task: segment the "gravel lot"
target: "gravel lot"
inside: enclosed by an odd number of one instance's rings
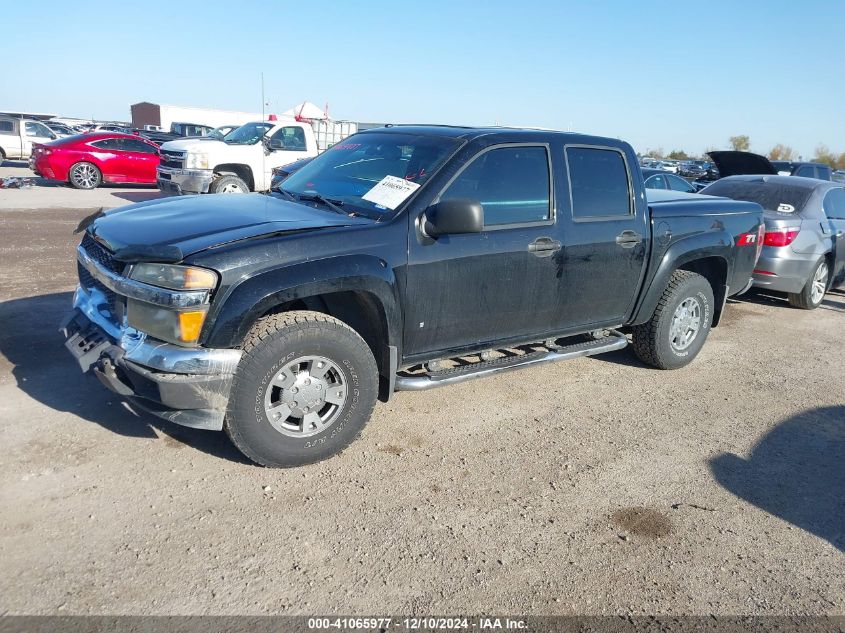
[[[845,294],[830,294],[815,313],[790,309],[783,298],[758,295],[733,303],[696,362],[674,373],[646,369],[627,351],[531,369],[424,393],[404,393],[378,408],[363,437],[337,458],[295,470],[267,470],[245,463],[223,434],[186,429],[128,411],[93,378],[82,376],[62,346],[56,326],[68,309],[75,276],[72,232],[85,210],[0,210],[0,469],[0,614],[514,613],[533,614],[659,613],[674,614],[842,614],[845,607]]]

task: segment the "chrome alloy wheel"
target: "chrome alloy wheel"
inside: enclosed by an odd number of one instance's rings
[[[683,351],[694,341],[701,328],[701,307],[697,299],[691,297],[684,300],[677,308],[673,316],[670,331],[671,347],[677,351]]]
[[[75,167],[71,176],[74,182],[79,188],[90,189],[96,185],[98,178],[96,168],[91,165],[86,164],[82,164]]]
[[[265,394],[265,412],[270,423],[278,432],[288,436],[302,438],[322,432],[336,421],[344,407],[348,396],[347,382],[344,373],[337,364],[326,358],[318,356],[302,356],[285,365],[276,375],[269,384]]]
[[[816,270],[812,280],[811,293],[811,300],[814,305],[820,304],[827,289],[828,273],[828,267],[826,262],[822,262]]]

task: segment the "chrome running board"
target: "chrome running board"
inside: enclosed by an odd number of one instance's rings
[[[536,344],[545,348],[549,351],[536,351],[518,355],[513,355],[418,375],[409,375],[403,371],[396,374],[395,391],[419,391],[454,384],[495,374],[540,364],[568,360],[622,349],[628,345],[627,336],[612,329],[608,336],[561,346],[556,345]]]

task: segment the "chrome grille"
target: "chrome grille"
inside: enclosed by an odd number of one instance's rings
[[[112,255],[107,249],[97,242],[86,232],[81,243],[82,247],[90,257],[109,270],[118,274],[122,274],[125,264],[114,259]]]
[[[181,151],[167,150],[163,149],[159,150],[160,160],[160,166],[170,168],[180,169],[184,168],[185,158],[185,152]]]

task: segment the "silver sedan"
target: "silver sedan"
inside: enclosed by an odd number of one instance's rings
[[[811,309],[818,307],[829,289],[845,287],[845,185],[841,183],[791,176],[743,175],[723,178],[704,188],[700,193],[759,203],[764,208],[765,230],[764,245],[754,272],[754,286],[787,293],[790,304],[798,308]]]

